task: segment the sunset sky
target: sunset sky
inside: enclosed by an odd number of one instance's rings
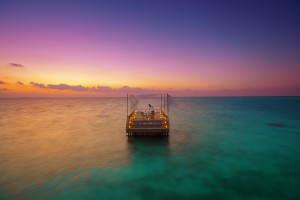
[[[176,96],[289,95],[300,95],[300,2],[291,0],[204,1],[173,1],[169,0],[153,1],[94,1],[90,0],[70,1],[30,1],[0,0],[0,97],[48,97],[65,96],[124,96],[126,92],[139,93],[155,93],[168,92]]]

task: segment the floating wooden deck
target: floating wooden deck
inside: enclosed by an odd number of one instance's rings
[[[161,110],[134,110],[133,112],[128,115],[126,125],[126,133],[130,136],[166,136],[169,134],[170,126],[169,119],[167,115]]]

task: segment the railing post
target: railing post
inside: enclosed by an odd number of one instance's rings
[[[160,109],[162,112],[162,93],[161,96],[161,104]]]
[[[165,111],[165,93],[164,95],[164,113]]]
[[[169,96],[167,92],[167,114],[169,117]]]

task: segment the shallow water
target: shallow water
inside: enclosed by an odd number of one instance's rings
[[[174,98],[170,111],[171,132],[169,138],[145,138],[127,137],[125,133],[126,111],[126,98],[121,98],[18,99],[0,99],[0,199],[300,199],[300,97],[241,97],[207,98]],[[158,109],[160,100],[148,99],[140,101],[139,108],[149,102]]]

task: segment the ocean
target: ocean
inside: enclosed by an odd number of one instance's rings
[[[300,199],[300,97],[199,97],[197,98],[173,98],[169,111],[171,129],[169,137],[127,137],[125,132],[126,114],[126,98],[34,98],[0,99],[0,200],[21,199],[65,200],[94,199],[152,199],[229,199],[271,199]],[[140,107],[147,106],[148,101],[158,108],[160,101],[152,103],[158,99],[142,99]]]

